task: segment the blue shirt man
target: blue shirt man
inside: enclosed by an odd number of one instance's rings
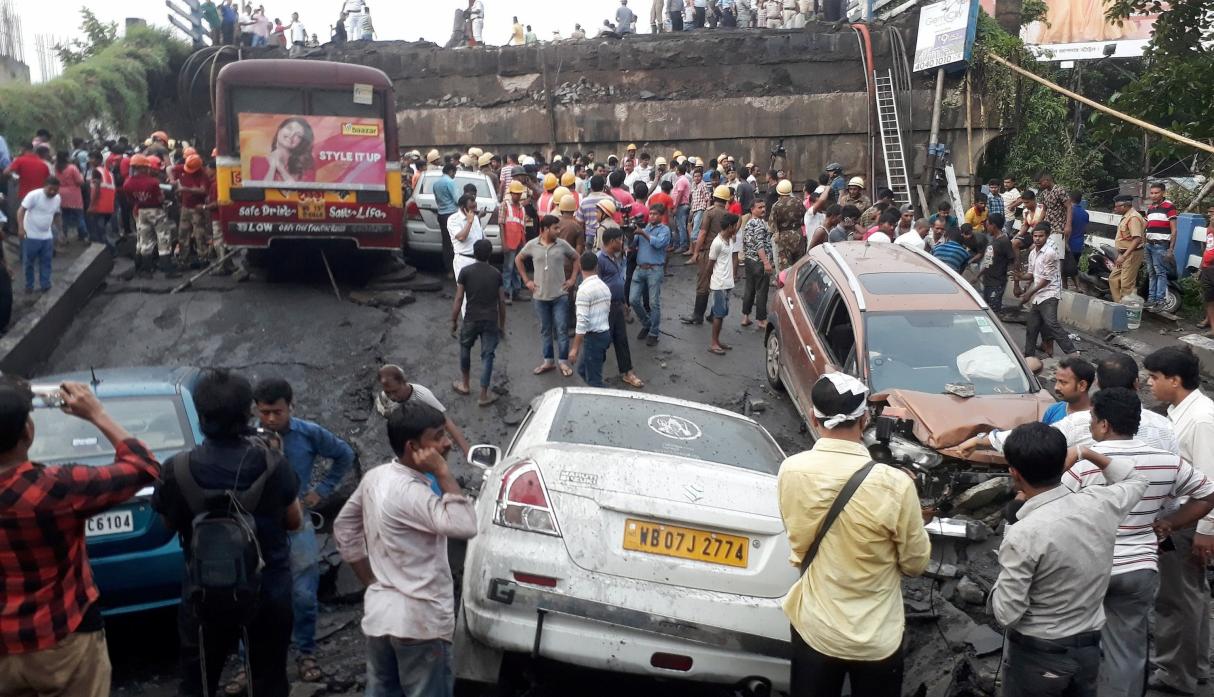
[[[598,256],[599,263],[598,272],[600,279],[610,288],[613,304],[625,302],[625,273],[621,266],[616,259],[605,251],[599,251]]]
[[[433,191],[438,215],[450,215],[455,213],[458,208],[457,202],[459,197],[455,180],[447,168],[453,167],[449,165],[444,170],[443,174],[434,185]],[[442,234],[446,235],[446,230],[441,230]]]
[[[8,167],[12,160],[10,151],[4,138],[0,135],[0,171]]]
[[[254,400],[261,427],[279,437],[283,453],[298,480],[303,504],[312,509],[333,493],[353,464],[356,455],[347,443],[317,424],[291,416],[293,390],[288,382],[279,377],[261,380],[254,389]],[[317,599],[320,548],[309,515],[305,512],[305,521],[298,531],[290,533],[290,566],[293,587],[292,598],[294,621],[291,643],[300,656],[301,672],[315,670]],[[328,458],[331,462],[328,472],[314,488],[310,488],[317,458]]]
[[[637,250],[637,265],[646,265],[661,266],[665,264],[671,235],[669,227],[659,222],[649,225],[645,230],[647,237],[638,234],[634,239],[633,244]]]
[[[944,242],[936,245],[932,251],[933,256],[950,266],[954,271],[961,273],[971,257],[969,250],[959,242],[953,239],[953,235],[960,236],[959,232],[954,228],[949,231],[950,237]]]
[[[1078,254],[1083,251],[1086,228],[1091,217],[1081,201],[1073,201],[1072,214],[1072,222],[1071,233],[1067,243],[1068,251],[1074,254]]]

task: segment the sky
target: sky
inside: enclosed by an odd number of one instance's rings
[[[485,41],[490,44],[505,44],[509,38],[513,15],[517,15],[522,23],[531,25],[541,40],[550,39],[555,29],[567,38],[577,22],[591,35],[608,18],[613,19],[620,0],[483,0],[485,7]],[[422,38],[442,45],[450,36],[455,8],[467,6],[467,0],[369,0],[378,40],[415,40]],[[22,19],[26,61],[36,82],[40,77],[35,49],[35,36],[42,34],[62,38],[79,37],[79,8],[87,4],[71,1],[49,3],[45,0],[9,0]],[[315,33],[324,41],[342,6],[341,0],[257,0],[253,5],[264,4],[268,16],[288,21],[292,12],[297,12],[310,33]],[[122,28],[126,17],[141,17],[153,25],[168,26],[165,0],[95,0],[88,4],[103,21],[116,21]],[[629,0],[629,7],[639,16],[638,29],[647,33],[651,0]],[[46,11],[53,4],[54,12]]]

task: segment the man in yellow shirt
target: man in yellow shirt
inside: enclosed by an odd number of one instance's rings
[[[1126,195],[1120,195],[1114,198],[1114,212],[1122,216],[1117,229],[1115,244],[1118,254],[1114,268],[1109,276],[1109,289],[1113,302],[1120,303],[1123,297],[1136,293],[1139,271],[1142,265],[1144,255],[1146,220],[1133,206],[1133,197]]]
[[[976,231],[982,230],[987,219],[989,212],[987,208],[987,196],[981,192],[975,195],[974,205],[966,211],[964,218],[964,222],[971,225],[972,229]]]
[[[830,372],[812,387],[813,423],[820,436],[811,450],[789,457],[781,466],[778,479],[779,506],[792,549],[790,561],[803,572],[782,603],[792,625],[791,695],[839,696],[845,677],[850,679],[852,694],[870,697],[900,697],[903,671],[902,641],[905,622],[900,578],[923,574],[931,555],[914,481],[902,472],[882,464],[872,466],[823,538],[806,568],[802,565],[832,504],[849,479],[872,461],[861,437],[868,420],[867,387],[851,375]]]

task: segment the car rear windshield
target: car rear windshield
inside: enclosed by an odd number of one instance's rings
[[[866,334],[871,388],[874,393],[894,389],[901,389],[936,394],[949,393],[949,385],[973,385],[975,395],[1024,394],[1030,391],[1031,383],[1016,354],[994,321],[983,311],[920,311],[922,312],[867,313]]]
[[[637,398],[615,397],[598,394],[567,394],[562,400],[549,434],[550,442],[623,448],[657,454],[683,457],[747,469],[773,475],[777,473],[784,456],[767,432],[756,424],[740,418],[686,406]]]
[[[34,409],[35,441],[29,452],[29,457],[32,461],[44,463],[61,463],[114,456],[114,449],[101,433],[90,423],[65,413],[61,409],[40,407]],[[154,396],[150,397],[114,398],[102,400],[106,411],[121,425],[153,451],[184,448],[191,440],[187,436],[179,400],[172,396]]]
[[[462,195],[464,186],[470,183],[477,185],[477,198],[496,198],[496,193],[492,190],[489,180],[484,176],[473,176],[457,173],[454,178],[457,190],[457,194]],[[433,186],[440,176],[423,176],[418,187],[418,194],[424,194],[433,193]]]

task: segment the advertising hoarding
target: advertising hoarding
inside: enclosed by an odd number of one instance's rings
[[[1044,59],[1057,61],[1098,59],[1106,56],[1107,47],[1112,45],[1112,57],[1140,57],[1150,39],[1157,13],[1134,15],[1119,24],[1105,20],[1105,0],[1048,0],[1045,20],[1030,23],[1022,29],[1021,38],[1028,44],[1038,49]],[[981,0],[982,7],[988,14],[995,15],[995,0]]]
[[[975,36],[978,7],[978,0],[942,0],[922,7],[920,17],[914,57],[913,71],[927,70],[967,61],[970,57]]]
[[[386,186],[386,161],[384,124],[382,119],[338,116],[305,116],[281,114],[240,113],[238,117],[242,185],[302,189],[383,190]]]

